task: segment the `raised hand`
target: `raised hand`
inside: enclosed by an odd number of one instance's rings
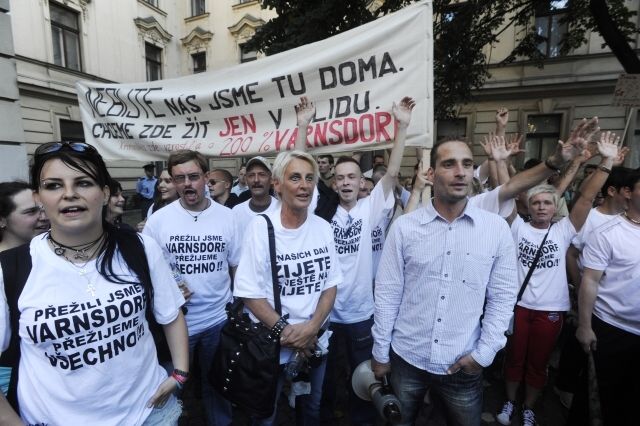
[[[507,148],[504,136],[495,135],[491,142],[491,150],[493,154],[494,161],[505,161],[511,156],[510,152]]]
[[[489,132],[489,134],[488,135],[483,137],[483,141],[480,144],[484,150],[486,155],[490,158],[488,159],[493,159],[491,142],[494,137],[495,136],[493,132]]]
[[[590,154],[585,153],[585,152],[590,141],[594,134],[599,131],[598,122],[598,118],[594,116],[591,120],[584,119],[572,130],[569,137],[566,142],[559,140],[555,155],[565,163],[571,161],[581,155],[590,157]]]
[[[618,156],[613,160],[613,164],[611,165],[615,166],[613,167],[620,166],[624,163],[625,155],[630,151],[629,147],[623,147],[619,149]]]
[[[508,140],[506,143],[506,147],[509,152],[509,156],[514,156],[527,151],[521,148],[521,145],[524,139],[524,134],[510,134]]]
[[[316,110],[314,103],[309,101],[307,97],[303,96],[298,104],[294,106],[296,112],[297,124],[299,126],[308,126],[311,121],[315,116]]]
[[[502,107],[497,110],[495,118],[497,128],[505,129],[509,119],[509,110],[506,108]]]
[[[618,157],[621,146],[621,138],[614,133],[609,131],[601,132],[600,139],[597,143],[598,151],[601,156],[605,159],[610,159],[614,160]]]
[[[410,97],[404,97],[399,104],[393,103],[392,112],[395,118],[401,126],[408,126],[410,122],[411,117],[411,113],[416,104],[415,100]]]

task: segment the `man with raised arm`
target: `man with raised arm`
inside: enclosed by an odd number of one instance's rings
[[[370,358],[373,341],[371,335],[374,308],[373,293],[373,273],[372,230],[382,223],[395,204],[394,189],[397,174],[399,173],[407,131],[415,101],[408,97],[404,97],[397,106],[394,102],[392,111],[397,123],[397,130],[387,172],[373,189],[369,197],[358,200],[358,193],[364,182],[358,162],[350,157],[340,157],[335,166],[335,183],[338,193],[339,205],[332,219],[331,224],[335,246],[344,279],[331,314],[331,324],[330,329],[334,332],[329,343],[334,347],[344,348],[352,372],[360,363]],[[336,392],[336,376],[342,364],[337,356],[340,351],[331,351],[329,357],[325,378],[324,405],[327,413],[333,412]],[[349,404],[351,423],[359,425],[373,425],[375,418],[375,412],[371,404],[359,399],[351,389]]]

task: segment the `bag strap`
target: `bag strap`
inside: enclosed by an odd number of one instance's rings
[[[274,301],[274,308],[276,312],[280,315],[282,315],[281,308],[280,292],[278,283],[277,268],[276,257],[275,238],[275,234],[273,225],[269,217],[265,214],[259,214],[267,221],[269,243],[270,259],[272,277],[272,281]]]
[[[4,289],[10,314],[11,337],[8,349],[2,355],[0,364],[3,366],[12,367],[12,371],[10,379],[7,400],[16,411],[19,412],[17,396],[17,386],[19,371],[18,371],[20,356],[20,345],[19,326],[20,312],[18,308],[18,300],[23,290],[32,268],[32,261],[30,253],[30,244],[26,244],[10,249],[0,253],[0,262],[2,269],[4,284]]]
[[[517,297],[516,304],[520,301],[534,271],[541,256],[543,247],[547,239],[550,230],[554,223],[551,223],[537,251],[531,266],[522,284],[519,292]]]

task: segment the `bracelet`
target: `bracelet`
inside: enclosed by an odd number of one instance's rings
[[[182,383],[172,375],[171,377],[173,378],[176,383],[178,391],[182,391],[184,387],[184,384]]]
[[[544,163],[545,166],[560,175],[561,171],[556,165],[552,164],[550,160],[548,159],[546,159]]]
[[[278,320],[271,329],[271,332],[277,337],[279,337],[284,329],[289,324],[286,317],[285,318],[284,316],[279,318]]]
[[[598,169],[608,174],[611,174],[612,171],[613,170],[602,165],[600,165],[599,164]]]
[[[171,375],[179,384],[183,385],[187,382],[189,374],[190,373],[186,372],[176,369],[174,369]]]

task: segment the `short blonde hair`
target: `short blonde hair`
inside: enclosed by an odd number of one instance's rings
[[[319,174],[319,169],[317,163],[311,155],[305,152],[297,150],[281,152],[276,158],[273,164],[273,171],[272,175],[274,180],[281,182],[284,182],[286,168],[293,159],[299,159],[307,162],[313,167],[314,183],[317,183]]]
[[[530,189],[527,193],[527,202],[530,202],[531,198],[539,194],[544,193],[548,193],[552,195],[553,202],[555,207],[559,206],[558,205],[558,199],[557,190],[554,186],[547,184],[541,184]]]

